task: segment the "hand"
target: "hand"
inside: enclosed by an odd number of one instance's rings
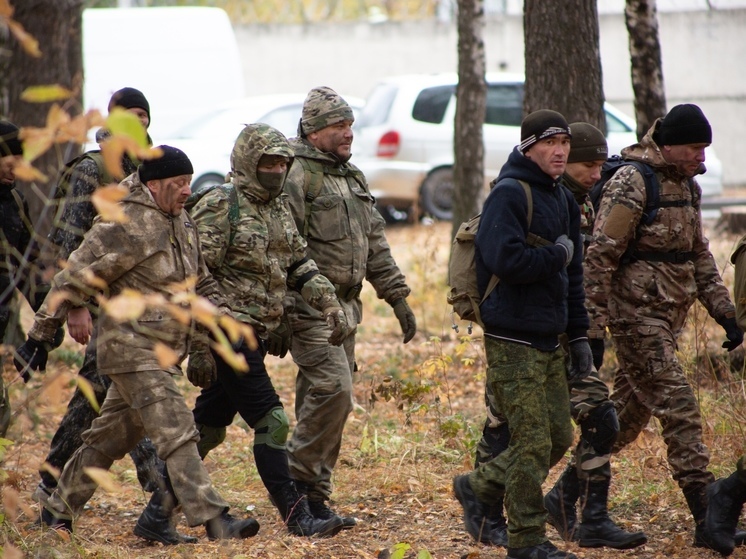
[[[726,333],[727,341],[722,343],[722,347],[728,350],[729,352],[732,351],[742,344],[744,338],[744,334],[740,327],[739,327],[735,318],[724,318],[718,321],[719,323],[724,329]]]
[[[92,318],[89,310],[85,307],[78,307],[70,310],[68,314],[67,321],[68,332],[75,341],[81,344],[87,344],[90,340],[93,330]]]
[[[416,320],[414,314],[404,298],[401,298],[394,301],[392,305],[395,315],[399,322],[404,336],[403,343],[406,344],[413,338],[416,332]]]
[[[570,369],[568,373],[568,378],[576,380],[580,380],[589,376],[593,371],[593,357],[588,340],[582,339],[570,343],[570,358],[571,362]]]
[[[269,354],[277,356],[281,358],[285,357],[291,346],[292,336],[292,332],[286,315],[283,315],[282,321],[278,327],[268,332],[267,345],[267,350]]]
[[[568,236],[563,234],[555,240],[555,244],[562,247],[566,251],[566,255],[565,266],[569,265],[572,260],[574,253],[574,244],[568,237]]]
[[[324,317],[328,325],[332,332],[328,339],[328,342],[333,345],[338,346],[342,344],[347,336],[349,330],[346,316],[343,309],[338,306],[330,306],[324,309]]]
[[[16,349],[14,357],[14,364],[17,370],[22,376],[25,383],[29,381],[31,377],[31,371],[37,370],[41,371],[45,371],[48,357],[48,351],[46,343],[28,337],[26,342]]]
[[[198,387],[205,388],[211,385],[217,378],[217,368],[215,360],[211,352],[208,348],[201,348],[192,351],[189,356],[187,367],[187,376],[191,383]]]
[[[605,349],[605,341],[601,338],[591,338],[589,342],[593,358],[593,364],[597,371],[599,371],[603,364]]]

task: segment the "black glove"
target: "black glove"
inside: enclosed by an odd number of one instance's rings
[[[571,364],[568,373],[568,378],[575,380],[580,380],[589,376],[593,371],[593,356],[588,341],[584,339],[570,343],[570,358]]]
[[[217,378],[217,368],[215,360],[209,348],[205,347],[200,347],[190,352],[187,367],[187,376],[190,382],[195,386],[203,388],[209,387]]]
[[[414,314],[404,298],[400,298],[393,302],[392,307],[394,311],[395,315],[399,322],[404,336],[403,343],[408,343],[414,336],[416,332],[416,320]]]
[[[22,376],[25,383],[29,381],[31,377],[31,371],[37,370],[41,371],[45,371],[49,352],[47,344],[29,337],[26,342],[16,349],[14,357],[14,364],[17,370]]]
[[[285,357],[291,347],[292,331],[288,322],[287,316],[283,315],[282,321],[278,327],[268,332],[267,343],[267,351],[269,354],[277,356],[281,358]]]
[[[593,364],[597,371],[599,371],[603,364],[605,349],[605,344],[604,339],[600,338],[593,338],[589,340],[589,343],[593,358]]]
[[[739,327],[735,318],[724,318],[718,321],[718,322],[725,330],[727,341],[722,343],[722,347],[728,350],[729,352],[732,351],[742,344],[744,338],[744,334],[740,327]]]

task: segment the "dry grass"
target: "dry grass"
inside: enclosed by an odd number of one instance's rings
[[[505,550],[475,544],[463,529],[460,507],[451,494],[451,477],[469,469],[483,417],[483,353],[476,333],[465,341],[453,332],[444,296],[450,225],[391,227],[388,239],[414,290],[410,300],[421,330],[410,344],[402,346],[397,322],[386,304],[376,299],[370,285],[364,290],[365,318],[360,330],[355,398],[358,405],[349,420],[335,479],[334,505],[338,511],[359,518],[359,526],[330,539],[304,539],[287,535],[256,473],[251,454],[251,436],[239,420],[229,430],[227,443],[212,453],[206,463],[217,488],[239,513],[248,509],[263,526],[256,537],[240,542],[208,543],[201,528],[179,528],[201,538],[197,546],[149,546],[130,532],[147,499],[138,486],[133,466],[128,456],[112,469],[121,491],[115,493],[97,492],[77,524],[77,533],[70,541],[33,525],[36,509],[29,497],[38,480],[36,472],[70,395],[75,370],[58,361],[25,387],[13,382],[10,393],[16,415],[8,437],[15,442],[3,458],[6,520],[1,532],[6,558],[21,556],[43,558],[206,557],[379,558],[399,542],[412,546],[404,557],[414,557],[424,549],[434,557],[504,558]],[[653,422],[637,442],[615,459],[611,503],[613,517],[628,529],[643,529],[651,542],[640,549],[625,552],[571,548],[581,559],[612,557],[667,558],[718,557],[691,547],[693,526],[681,494],[669,476],[658,425]],[[744,451],[744,397],[742,381],[722,363],[722,331],[697,307],[681,346],[682,361],[686,363],[703,409],[706,441],[712,452],[712,470],[719,476],[730,472],[737,457]],[[292,360],[269,358],[269,369],[291,416],[294,402]],[[725,264],[737,238],[725,235],[713,242],[713,250],[728,282],[732,280],[732,268]],[[184,378],[181,385],[191,403],[197,391]],[[550,527],[547,534],[561,547],[567,547]],[[5,380],[13,378],[12,365],[5,359]],[[732,557],[746,557],[746,551],[738,550]],[[552,471],[547,488],[560,471]]]

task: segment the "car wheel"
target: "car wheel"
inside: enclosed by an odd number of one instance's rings
[[[199,177],[191,183],[191,188],[192,192],[195,192],[204,186],[211,185],[221,185],[225,183],[225,177],[220,175],[216,173],[209,173]]]
[[[451,220],[453,215],[453,202],[454,186],[453,169],[449,167],[443,167],[433,171],[427,176],[422,185],[421,190],[421,206],[424,212],[439,220]]]

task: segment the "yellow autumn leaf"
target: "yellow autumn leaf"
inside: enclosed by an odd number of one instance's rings
[[[54,291],[49,294],[47,300],[48,308],[50,313],[54,313],[58,307],[62,302],[67,300],[71,298],[71,293],[67,291],[62,290],[60,291]]]
[[[91,406],[97,413],[101,410],[97,400],[94,389],[91,383],[85,378],[82,376],[78,375],[74,378],[76,378],[77,387],[80,391],[86,398]]]
[[[109,137],[101,145],[101,151],[107,171],[114,177],[124,178],[124,173],[121,162],[125,149],[125,148],[121,139],[116,137]]]
[[[193,318],[198,322],[208,327],[214,328],[216,323],[217,309],[210,301],[203,297],[196,297],[191,303],[191,309]]]
[[[31,56],[38,58],[42,56],[42,54],[39,48],[39,43],[32,35],[25,31],[25,30],[21,24],[13,20],[7,20],[7,24],[11,32],[19,42],[24,50]]]
[[[165,306],[165,309],[175,320],[184,325],[189,325],[191,322],[191,313],[187,310],[183,308],[178,305],[169,304]]]
[[[236,320],[232,317],[224,315],[219,318],[218,322],[221,328],[227,333],[231,343],[236,343],[242,336],[251,350],[257,350],[257,343],[253,328],[250,326]]]
[[[105,290],[108,286],[106,282],[87,269],[82,271],[83,280],[87,286],[100,290]]]
[[[119,202],[128,194],[128,190],[123,186],[116,184],[96,189],[91,197],[91,200],[102,220],[122,223],[126,223],[128,218]]]
[[[19,130],[19,138],[23,144],[23,159],[28,162],[31,162],[47,151],[54,144],[54,131],[50,131],[45,128],[24,127]]]
[[[186,279],[180,282],[173,283],[168,286],[168,291],[175,294],[180,293],[193,293],[197,283],[197,277],[192,275],[187,277]]]
[[[231,368],[238,372],[249,372],[249,367],[244,357],[242,354],[234,352],[228,343],[224,336],[223,337],[224,343],[213,343],[211,346]]]
[[[85,467],[83,470],[86,475],[105,491],[112,493],[120,492],[121,490],[119,483],[118,485],[109,471],[100,468],[90,467]]]
[[[20,501],[18,492],[9,486],[5,486],[3,489],[3,506],[5,513],[13,523],[17,520]],[[4,553],[3,557],[5,557]]]
[[[70,142],[80,144],[85,144],[88,140],[88,131],[90,127],[89,121],[86,115],[78,115],[60,127],[57,139],[57,143],[63,143]]]
[[[110,318],[119,321],[137,320],[146,311],[146,302],[142,294],[137,291],[129,289],[125,289],[119,294],[104,302],[102,306]]]
[[[160,342],[156,342],[154,345],[154,351],[160,367],[166,369],[178,363],[179,359],[179,355],[172,349],[166,345]]]
[[[14,170],[16,178],[24,181],[31,182],[37,181],[40,182],[47,182],[48,177],[32,165],[28,160],[22,159],[14,166]]]
[[[11,18],[14,11],[13,7],[9,4],[9,0],[0,0],[0,17],[5,18]]]
[[[134,140],[137,145],[143,148],[147,148],[148,144],[147,139],[147,133],[141,121],[134,114],[119,107],[114,107],[106,119],[105,126],[111,133],[113,137],[122,136]]]
[[[73,96],[73,92],[57,84],[52,85],[32,86],[26,88],[20,95],[21,100],[33,103],[44,103],[68,99]]]

